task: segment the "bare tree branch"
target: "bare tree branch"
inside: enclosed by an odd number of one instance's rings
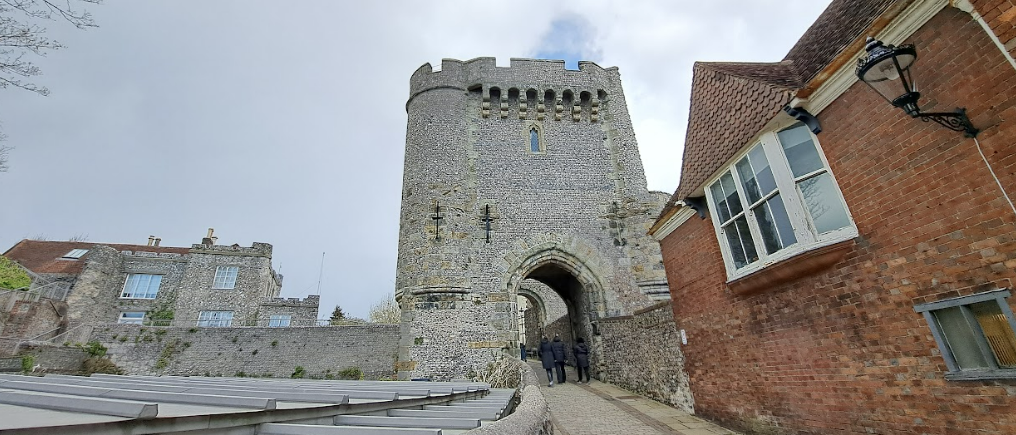
[[[9,168],[8,161],[8,155],[9,151],[13,149],[13,148],[7,145],[0,145],[0,172],[7,172]]]
[[[57,50],[64,47],[60,43],[45,36],[46,29],[37,22],[65,20],[81,30],[97,26],[88,10],[75,8],[75,4],[87,3],[100,4],[102,0],[0,0],[0,88],[16,87],[43,95],[48,95],[49,91],[46,87],[35,84],[25,79],[42,74],[41,70],[25,57],[30,53],[37,56],[44,56],[50,51]]]

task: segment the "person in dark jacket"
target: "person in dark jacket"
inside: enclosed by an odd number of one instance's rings
[[[565,347],[559,336],[555,335],[552,343],[552,348],[554,363],[557,368],[557,372],[558,382],[564,384],[566,381],[564,365],[565,367]]]
[[[589,365],[589,348],[582,337],[578,337],[576,346],[573,349],[576,361],[576,367],[578,374],[578,383],[583,383],[583,370],[585,373],[586,384],[590,382]]]
[[[553,387],[553,375],[552,371],[555,366],[554,363],[554,354],[552,346],[547,337],[543,336],[539,348],[539,355],[542,362],[542,366],[546,370],[548,379],[548,387]]]
[[[520,348],[521,360],[523,361],[527,361],[527,357],[525,344],[520,342]]]

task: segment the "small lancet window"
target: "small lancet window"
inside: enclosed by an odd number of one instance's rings
[[[536,128],[534,126],[530,131],[531,151],[535,153],[541,152],[540,142],[539,138],[539,134]]]

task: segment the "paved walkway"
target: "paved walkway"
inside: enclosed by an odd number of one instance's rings
[[[555,434],[568,435],[620,434],[629,435],[736,435],[737,433],[669,406],[635,394],[612,385],[596,381],[586,384],[574,383],[579,378],[572,367],[566,367],[567,384],[546,385],[545,371],[538,361],[529,361],[531,366],[543,382],[541,389],[549,404],[555,427]]]

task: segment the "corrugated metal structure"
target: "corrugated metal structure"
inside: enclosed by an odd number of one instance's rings
[[[162,434],[166,433],[207,434],[276,434],[280,435],[353,434],[458,434],[498,419],[510,412],[515,390],[493,389],[486,383],[443,382],[332,381],[328,380],[126,376],[96,374],[90,377],[55,375],[44,376],[0,375],[0,434]]]

